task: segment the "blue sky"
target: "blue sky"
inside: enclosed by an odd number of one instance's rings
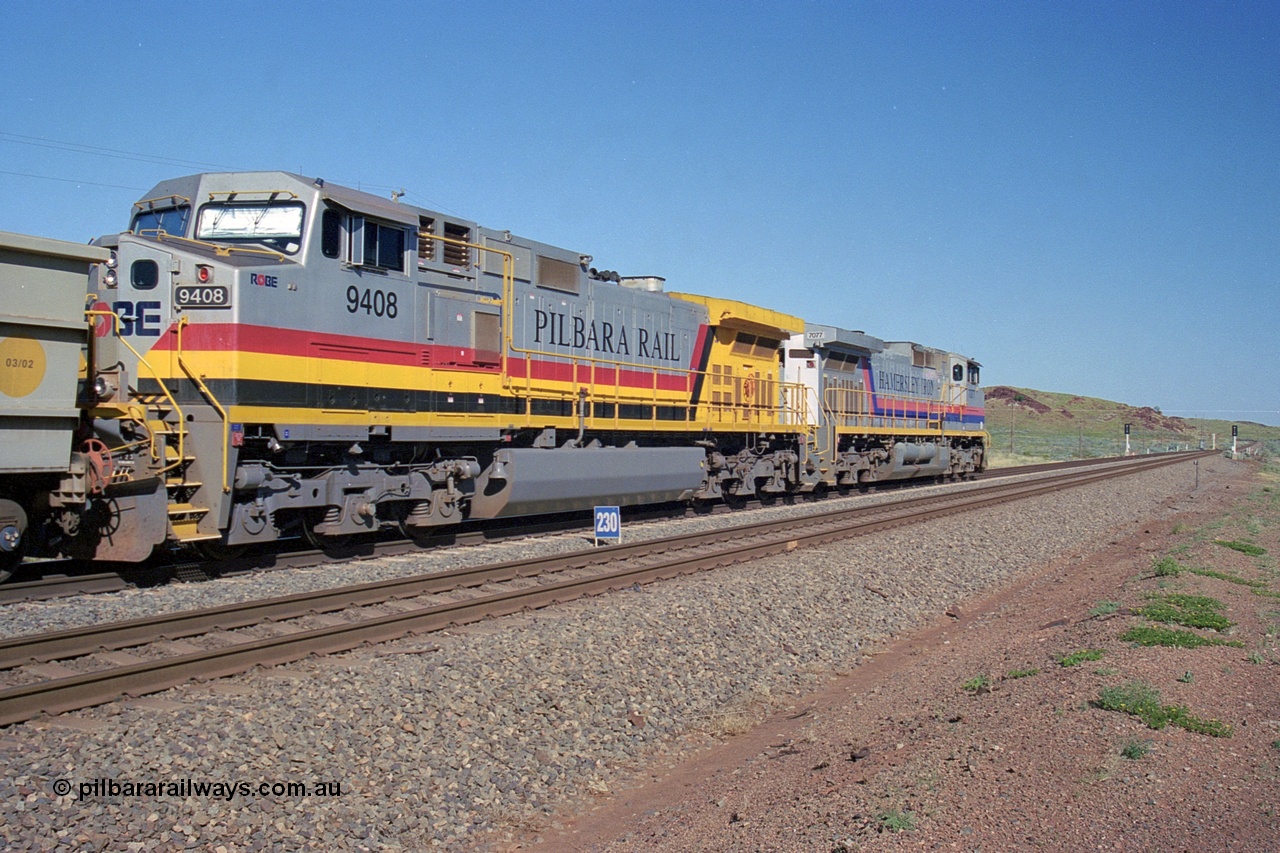
[[[742,299],[829,323],[960,351],[984,363],[984,382],[1101,397],[1178,413],[1280,424],[1280,8],[1273,2],[783,3],[293,3],[58,3],[9,9],[0,130],[0,229],[80,241],[125,227],[131,202],[163,178],[212,169],[285,169],[382,193],[405,188],[407,200],[594,256],[597,267],[667,278],[670,289]]]

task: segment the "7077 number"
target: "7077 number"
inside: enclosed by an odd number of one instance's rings
[[[347,307],[348,312],[354,314],[362,311],[368,315],[394,319],[398,314],[397,292],[372,288],[366,288],[362,290],[353,285],[346,289]]]

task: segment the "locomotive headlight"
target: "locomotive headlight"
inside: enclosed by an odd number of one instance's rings
[[[212,281],[213,277],[213,271],[211,267],[207,265],[197,265],[196,270],[196,277],[200,284],[206,284]]]
[[[103,277],[104,282],[107,287],[112,288],[116,287],[118,278],[116,269],[108,269]]]
[[[114,386],[105,376],[99,375],[94,379],[93,389],[96,399],[104,401],[109,400],[113,397],[116,390]]]
[[[110,250],[108,259],[104,262],[106,267],[112,270],[116,269],[118,262],[118,256],[116,251]]]

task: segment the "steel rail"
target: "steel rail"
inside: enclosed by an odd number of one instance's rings
[[[681,550],[721,540],[772,534],[780,530],[792,531],[852,517],[853,523],[841,529],[854,530],[867,521],[865,515],[879,513],[909,514],[915,507],[971,501],[974,494],[1017,492],[1016,497],[1063,487],[1060,482],[1067,478],[1088,482],[1110,476],[1113,469],[1070,474],[1056,479],[994,483],[959,492],[912,496],[871,505],[828,510],[803,516],[741,525],[615,545],[602,549],[592,548],[531,559],[519,559],[429,574],[384,580],[227,605],[69,629],[43,634],[0,639],[0,669],[12,668],[31,661],[48,661],[139,645],[159,639],[178,639],[217,630],[230,630],[256,624],[421,596],[633,558],[663,551]]]
[[[584,514],[561,513],[542,519],[508,520],[507,524],[442,530],[437,539],[426,542],[403,539],[363,542],[339,549],[282,550],[213,560],[177,562],[154,566],[143,571],[169,570],[178,578],[193,572],[201,580],[265,570],[283,570],[421,552],[424,548],[436,550],[532,535],[590,530],[591,522],[582,520]],[[53,575],[29,581],[12,580],[0,584],[0,606],[27,601],[38,601],[83,594],[103,594],[116,592],[134,585],[138,567],[129,567],[116,574]],[[1132,461],[1133,457],[1100,457],[987,470],[979,479],[983,482],[1015,476]],[[705,517],[708,512],[738,512],[721,505],[695,511],[682,505],[680,512],[641,506],[627,508],[627,517],[632,519],[659,520],[681,517]],[[889,481],[883,486],[911,488],[935,485],[931,478],[926,480]],[[26,573],[39,573],[40,564],[32,563],[25,566]],[[763,507],[758,501],[748,501],[747,509]]]
[[[312,655],[330,654],[369,644],[543,607],[581,597],[750,560],[849,537],[855,532],[866,533],[1125,475],[1185,460],[1161,459],[1123,467],[1019,484],[1027,488],[970,490],[932,508],[912,510],[899,504],[882,518],[857,521],[808,532],[794,530],[795,520],[788,520],[784,536],[755,543],[738,543],[712,554],[675,556],[656,564],[629,567],[622,570],[442,604],[341,625],[292,632],[285,635],[219,649],[190,653],[0,690],[0,725],[18,722],[45,713],[54,714],[111,701],[123,695],[139,695],[172,687],[191,680],[223,677],[257,666],[280,665]],[[745,528],[716,531],[720,538]]]
[[[126,589],[129,585],[118,573],[101,573],[89,575],[57,575],[37,580],[8,583],[0,585],[0,605],[26,601],[38,601],[75,595],[114,592]]]

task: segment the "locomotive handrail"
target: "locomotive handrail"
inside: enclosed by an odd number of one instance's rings
[[[119,332],[120,318],[117,312],[111,309],[90,308],[85,310],[86,317],[111,317],[116,339],[127,347],[137,359],[139,363],[147,367],[174,411],[178,414],[180,423],[184,420],[183,412],[155,369],[140,352],[131,345]],[[164,473],[181,464],[184,454],[184,430],[178,430],[178,460],[172,465],[162,466],[158,473]],[[150,452],[153,460],[159,460],[159,454],[156,448],[154,431],[147,427],[147,431],[150,436]],[[129,416],[146,425],[146,413],[142,411],[140,417],[132,412],[132,406],[127,405],[123,408]],[[96,298],[96,294],[90,294],[90,297]]]
[[[546,355],[565,359],[561,354],[521,347],[515,344],[513,332],[514,316],[514,253],[505,250],[420,230],[416,233],[422,238],[499,255],[503,258],[502,284],[503,292],[502,354],[504,362],[502,373],[503,388],[512,388],[514,384],[506,363],[507,353],[519,353],[525,355]],[[593,400],[601,396],[594,393],[596,383],[595,366],[613,367],[617,377],[620,369],[646,369],[642,364],[583,356],[569,356],[568,361],[573,374],[572,387],[569,391],[542,391],[550,398],[577,401],[584,386],[591,388]],[[623,394],[620,387],[615,383],[612,397],[615,404],[622,399],[633,399],[658,404],[662,402],[657,389],[657,378],[660,372],[684,374],[687,378],[699,372],[686,368],[648,368],[652,376],[653,388],[648,396]],[[590,370],[590,379],[584,384],[578,378],[579,363],[584,363]],[[585,410],[577,402],[580,419],[588,416],[591,421],[597,420],[594,415],[587,416]],[[532,376],[526,373],[525,390],[533,391]],[[657,421],[656,411],[651,419]],[[689,423],[692,419],[686,418],[685,423]]]
[[[500,344],[503,361],[502,379],[504,387],[510,388],[509,373],[505,368],[507,347],[511,345],[511,337],[512,307],[514,299],[514,254],[505,250],[440,235],[427,231],[420,230],[416,233],[420,239],[424,238],[435,241],[498,254],[503,258],[502,287],[502,296],[501,303],[503,310],[502,340]]]
[[[141,209],[146,206],[153,210],[157,202],[166,201],[171,202],[175,207],[180,202],[186,202],[189,206],[191,203],[191,199],[187,197],[173,194],[147,199],[145,199],[134,202],[133,207]]]
[[[824,410],[829,411],[837,428],[847,430],[851,429],[884,427],[919,434],[949,435],[983,435],[981,430],[964,428],[963,421],[958,429],[948,432],[947,417],[950,404],[934,400],[921,400],[893,395],[875,394],[881,405],[878,413],[871,403],[872,391],[828,389],[828,398],[836,398],[836,403],[824,402]],[[908,406],[914,407],[915,415],[907,416]],[[847,396],[848,400],[838,399]]]
[[[596,393],[596,367],[612,369],[616,380],[622,369],[649,370],[653,385],[648,395],[624,394],[619,384],[615,381],[610,397],[615,404],[625,399],[651,403],[656,407],[649,420],[658,422],[656,406],[664,402],[676,403],[674,399],[666,401],[658,394],[657,377],[663,373],[685,376],[686,388],[691,387],[691,380],[700,375],[705,379],[711,374],[685,367],[654,367],[616,360],[582,355],[565,356],[559,353],[517,346],[514,340],[514,253],[505,250],[420,230],[416,233],[421,238],[500,255],[503,259],[502,286],[502,348],[503,368],[501,372],[503,387],[509,389],[515,387],[507,359],[510,353],[524,356],[543,355],[566,360],[572,372],[571,388],[567,390],[539,390],[548,399],[558,399],[576,402],[583,387],[588,388],[594,401],[602,395]],[[687,424],[724,422],[724,418],[711,418],[713,406],[707,402],[696,403],[690,400],[685,404],[690,414],[681,422]],[[801,423],[808,422],[801,408],[777,405],[762,408],[782,414],[794,414],[802,418]],[[534,392],[532,370],[526,370],[523,387],[528,394]],[[588,367],[589,378],[584,382],[579,379],[579,366]],[[577,412],[591,421],[597,420],[594,415],[588,416],[582,407]],[[699,409],[706,410],[703,418],[696,418],[693,413]],[[531,415],[527,409],[525,415],[527,422]],[[736,403],[733,421],[737,422]],[[792,383],[777,383],[784,387]],[[760,419],[746,418],[744,422]],[[614,420],[618,420],[616,406]]]
[[[255,254],[264,255],[275,259],[280,262],[284,262],[288,259],[285,254],[271,250],[245,246],[225,245],[179,235],[173,235],[162,229],[143,229],[134,233],[139,236],[153,236],[158,242],[175,241],[212,249],[215,255],[227,257],[234,253]]]
[[[567,358],[564,355],[544,350],[529,349],[515,345],[513,332],[515,300],[514,295],[514,254],[500,249],[444,236],[420,230],[417,235],[436,241],[495,253],[503,256],[503,326],[502,341],[504,365],[502,379],[504,387],[509,388],[513,385],[510,372],[506,367],[507,352],[528,355],[545,355],[557,358]],[[689,368],[666,368],[648,367],[628,362],[584,356],[569,356],[570,364],[573,369],[573,389],[567,397],[571,399],[577,396],[577,391],[581,384],[577,378],[578,362],[584,362],[589,366],[600,365],[637,370],[649,369],[653,375],[656,393],[656,379],[660,371],[685,374],[686,378],[696,372]],[[526,372],[526,390],[532,390],[531,376]],[[594,385],[594,369],[588,384]]]
[[[286,196],[291,199],[298,200],[300,195],[290,190],[217,190],[219,191],[208,191],[208,198],[211,201],[220,196],[225,196],[230,202],[236,195],[255,196],[266,196],[268,201],[272,201],[278,196]]]
[[[189,368],[183,356],[182,330],[189,322],[189,317],[183,316],[177,324],[176,356],[179,367],[196,385],[202,394],[221,417],[223,425],[223,459],[221,467],[221,487],[224,494],[230,493],[228,474],[230,437],[230,422],[226,411],[203,381]],[[179,431],[180,446],[185,428]]]

